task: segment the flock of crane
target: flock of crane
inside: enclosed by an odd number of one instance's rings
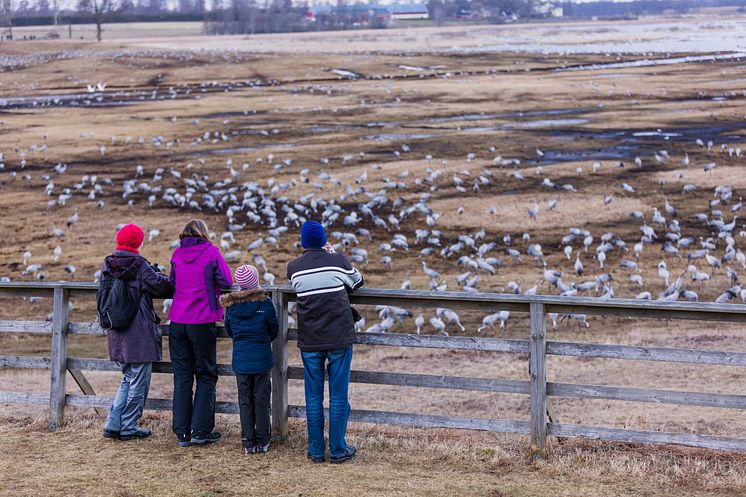
[[[0,169],[12,180],[42,180],[41,195],[48,197],[48,209],[74,209],[64,226],[50,226],[50,236],[56,241],[52,259],[74,278],[77,272],[75,265],[59,263],[64,253],[60,242],[92,205],[105,210],[108,202],[126,202],[134,208],[180,208],[186,216],[222,215],[225,231],[213,235],[229,264],[251,262],[261,269],[266,285],[281,283],[270,267],[279,272],[285,262],[272,259],[272,251],[291,242],[299,250],[298,229],[307,218],[322,221],[336,249],[348,255],[353,264],[382,273],[395,268],[409,274],[399,287],[412,289],[413,257],[431,291],[455,290],[473,293],[495,289],[494,276],[518,267],[537,272],[525,289],[519,280],[508,281],[500,291],[528,295],[553,291],[565,296],[594,295],[601,299],[614,299],[619,277],[608,268],[614,263],[629,282],[625,286],[639,289],[634,298],[699,301],[702,290],[727,281],[729,285],[717,288],[716,302],[746,302],[746,286],[740,287],[738,270],[746,270],[746,257],[738,244],[746,238],[746,231],[738,216],[744,204],[733,186],[721,184],[699,214],[684,221],[667,197],[649,212],[633,211],[627,214],[639,224],[639,235],[633,237],[575,227],[549,248],[549,255],[558,249],[564,257],[550,259],[532,231],[498,234],[500,226],[462,232],[442,222],[443,213],[431,205],[444,191],[476,199],[484,188],[494,192],[506,176],[525,184],[533,182],[536,190],[554,194],[543,207],[538,200],[526,211],[526,227],[579,190],[553,177],[551,167],[522,165],[519,159],[503,158],[495,148],[469,154],[458,168],[431,155],[416,157],[407,144],[398,144],[391,151],[393,161],[425,162],[421,173],[402,165],[397,174],[383,174],[380,163],[370,162],[362,151],[296,166],[297,159],[279,159],[271,153],[248,160],[228,158],[223,166],[209,173],[191,162],[178,166],[136,165],[124,180],[113,180],[104,173],[76,175],[74,165],[61,162],[35,177],[26,168],[25,152],[16,149],[20,159],[9,161],[0,152]],[[431,317],[393,306],[378,306],[375,324],[357,323],[363,332],[388,332],[402,321],[413,319],[417,333],[431,330],[442,334],[465,329],[456,311],[439,307]],[[703,153],[694,160],[686,152],[679,161],[683,168],[700,168],[711,173],[720,160],[739,161],[742,150],[700,139],[690,145]],[[98,149],[102,157],[108,153],[107,145],[178,146],[159,137],[112,136]],[[46,279],[44,268],[29,250],[22,250],[22,278]],[[208,146],[232,139],[224,130],[201,131],[192,138],[193,147]],[[635,157],[635,167],[651,169],[674,159],[665,150]],[[655,247],[661,251],[656,277],[644,275],[639,263],[641,256]],[[504,330],[511,312],[501,311],[485,316],[476,332],[497,326]],[[554,329],[564,319],[590,327],[585,315],[549,315]],[[363,171],[354,181],[344,182],[336,174],[353,166]],[[627,181],[619,184],[619,195],[638,195],[639,187]],[[146,235],[149,242],[158,244],[163,230],[151,227]],[[671,260],[687,259],[687,269],[671,273]],[[87,88],[91,94],[105,91],[106,85],[100,82]],[[695,182],[683,187],[685,196],[701,189]],[[615,195],[611,191],[603,196],[603,204],[610,209]],[[606,165],[593,161],[590,174],[598,174]],[[210,153],[207,149],[195,160],[203,167]],[[486,221],[497,211],[493,206],[484,211]],[[545,152],[536,149],[539,164]],[[465,207],[458,206],[456,214],[462,215]],[[169,248],[175,248],[179,241],[170,241]],[[712,277],[722,273],[728,280]]]

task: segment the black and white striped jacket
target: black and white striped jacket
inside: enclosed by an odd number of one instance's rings
[[[307,249],[302,256],[291,261],[288,265],[287,276],[297,296],[298,336],[298,346],[303,351],[325,351],[341,349],[350,346],[354,339],[354,326],[348,294],[363,286],[364,280],[359,271],[353,267],[343,254],[331,254],[322,249]]]

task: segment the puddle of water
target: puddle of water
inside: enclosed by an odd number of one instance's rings
[[[350,70],[344,69],[331,69],[330,72],[334,74],[348,78],[353,79],[363,78],[364,76],[361,74]]]
[[[503,125],[500,127],[506,129],[517,128],[532,128],[547,127],[566,126],[587,124],[591,120],[584,118],[570,118],[568,119],[552,119],[513,123]]]
[[[474,114],[467,114],[429,118],[426,122],[441,123],[463,121],[477,121],[503,118],[522,117],[551,116],[574,114],[582,114],[595,111],[599,107],[589,107],[587,108],[568,108],[540,110],[522,111],[506,113],[500,113],[488,114],[484,113]]]
[[[431,138],[437,135],[429,134],[416,134],[394,133],[385,133],[387,134],[368,135],[362,138],[366,140],[379,141],[411,140],[414,140]]]
[[[593,76],[594,79],[621,78],[636,77],[642,77],[647,75],[643,73],[610,73],[608,74],[602,74]]]
[[[504,130],[517,129],[526,129],[546,127],[555,127],[577,125],[587,124],[591,120],[582,118],[578,118],[576,119],[565,119],[545,120],[531,121],[515,123],[508,123],[495,126],[487,126],[465,127],[458,128],[458,131],[463,132],[470,132],[479,133]]]
[[[567,162],[585,161],[598,160],[596,161],[613,160],[624,160],[632,158],[639,153],[639,147],[630,145],[619,145],[617,146],[593,150],[567,151],[562,151],[544,150],[544,156],[539,160],[532,160],[532,164],[548,165]]]
[[[561,72],[590,71],[597,70],[658,66],[697,62],[712,62],[746,58],[746,53],[742,52],[737,53],[717,55],[704,55],[677,57],[673,57],[656,59],[644,59],[617,63],[597,64],[567,68],[562,68],[555,70]]]
[[[632,136],[639,137],[662,137],[666,139],[683,136],[679,133],[670,132],[654,131],[647,131],[645,132],[636,132],[632,134]]]
[[[268,144],[264,145],[260,145],[255,147],[246,147],[232,148],[209,150],[202,153],[212,155],[224,155],[235,154],[266,149],[281,148],[292,148],[296,146],[293,144]]]

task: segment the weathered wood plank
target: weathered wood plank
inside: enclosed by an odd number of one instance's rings
[[[543,455],[545,449],[547,433],[547,409],[546,400],[547,392],[546,369],[546,320],[544,303],[532,303],[530,312],[531,328],[531,338],[529,363],[531,406],[531,414],[530,421],[531,427],[530,450],[532,456],[537,457]]]
[[[377,295],[367,295],[361,291],[350,295],[351,304],[364,305],[377,305],[381,304],[407,308],[431,308],[444,307],[444,303],[451,309],[462,310],[466,309],[473,310],[480,310],[491,313],[501,310],[506,310],[514,312],[529,312],[529,302],[514,302],[509,300],[481,299],[462,299],[461,295],[474,295],[460,292],[427,292],[413,297],[409,296],[402,296],[392,293],[384,297]],[[441,293],[448,294],[442,297]]]
[[[0,368],[36,369],[50,369],[51,365],[51,359],[46,357],[22,356],[0,356]]]
[[[104,359],[82,358],[68,358],[68,368],[92,371],[120,371],[121,369],[118,363]],[[173,369],[170,362],[153,362],[153,372],[158,373],[173,374]],[[217,364],[217,372],[219,376],[235,376],[231,364]]]
[[[663,348],[620,345],[598,344],[563,342],[551,342],[547,343],[547,354],[567,356],[603,358],[684,363],[718,365],[746,366],[746,353],[737,352],[709,351],[694,349]]]
[[[272,430],[274,437],[283,440],[288,436],[289,425],[287,421],[288,417],[288,316],[287,308],[288,304],[287,294],[273,291],[272,296],[279,323],[278,335],[272,345],[275,365],[271,373],[272,399]]]
[[[663,390],[594,385],[561,383],[547,383],[547,393],[552,396],[614,400],[653,403],[686,405],[710,407],[740,409],[746,409],[746,395],[721,394]]]
[[[68,334],[93,335],[106,335],[106,331],[101,328],[97,322],[70,322],[68,326]]]
[[[68,371],[76,383],[84,394],[90,396],[94,396],[96,395],[95,391],[92,386],[88,381],[81,370],[73,368],[72,369],[68,367]],[[98,414],[102,414],[98,407],[93,410]]]
[[[563,424],[550,424],[549,429],[550,436],[565,437],[575,437],[599,440],[645,444],[673,444],[720,450],[746,452],[746,439],[741,439],[692,434],[646,431]]]
[[[509,340],[473,337],[465,337],[405,334],[373,333],[356,333],[354,344],[393,346],[419,348],[433,348],[459,350],[472,350],[511,353],[529,353],[529,342],[522,340]],[[293,329],[288,332],[288,340],[297,340],[297,330]]]
[[[41,297],[50,298],[53,294],[53,288],[47,288],[41,289],[30,287],[12,287],[14,288],[3,287],[7,284],[0,284],[0,298],[18,298]]]
[[[530,303],[541,303],[545,305],[547,312],[575,312],[602,315],[623,315],[633,317],[652,317],[666,319],[695,319],[746,322],[746,305],[736,304],[722,304],[702,302],[670,302],[623,299],[602,300],[594,297],[566,297],[551,295],[521,295],[486,293],[474,294],[462,292],[441,292],[406,290],[372,289],[368,288],[359,290],[352,297],[353,302],[375,304],[385,303],[396,305],[421,307],[436,306],[493,310],[498,309],[518,310],[528,311]],[[99,285],[93,283],[71,282],[11,282],[0,284],[0,292],[11,294],[49,295],[54,289],[63,288],[67,289],[70,295],[94,297]],[[274,286],[270,290],[287,296],[288,300],[292,300],[296,297],[289,286]]]
[[[46,334],[51,334],[52,330],[52,323],[47,321],[24,321],[0,320],[0,333],[23,333]]]
[[[114,397],[93,396],[79,395],[66,395],[66,405],[73,407],[108,407],[113,403]],[[145,409],[164,411],[170,411],[172,408],[172,399],[159,399],[149,398],[146,402]],[[237,403],[220,401],[216,403],[216,413],[239,414],[239,408]]]
[[[88,381],[84,375],[81,370],[73,368],[68,368],[68,372],[70,373],[74,380],[81,390],[85,395],[94,396],[96,395],[95,391]]]
[[[30,393],[24,392],[16,392],[0,391],[0,404],[27,404],[48,405],[50,400],[49,396],[45,394]]]
[[[350,373],[350,382],[359,383],[398,386],[461,390],[470,391],[482,391],[500,393],[529,394],[529,381],[480,378],[473,378],[438,375],[381,372],[353,370]],[[290,366],[288,370],[288,378],[293,379],[304,379],[304,367]]]
[[[53,305],[52,336],[52,343],[50,369],[51,373],[50,386],[50,416],[49,429],[56,429],[64,424],[64,417],[67,365],[67,331],[69,308],[68,290],[62,287],[54,288]]]
[[[621,317],[686,320],[699,320],[742,323],[746,321],[746,312],[737,309],[721,310],[714,308],[709,308],[707,303],[702,303],[702,308],[676,308],[636,307],[606,300],[602,303],[610,302],[615,305],[604,306],[596,302],[590,303],[561,303],[547,304],[547,312],[563,314],[586,314]],[[743,309],[744,305],[723,304]]]
[[[106,331],[101,328],[97,322],[71,322],[68,326],[68,333],[71,334],[94,335],[105,335]],[[217,327],[218,334],[218,338],[229,338],[222,325]],[[165,324],[160,325],[163,336],[168,336],[169,330],[169,325]]]
[[[524,421],[477,418],[469,418],[433,415],[363,410],[351,410],[349,420],[355,422],[412,426],[422,428],[446,428],[476,430],[506,433],[529,434],[529,423]],[[305,406],[289,406],[289,417],[305,418],[306,414]],[[328,409],[324,409],[325,415],[328,416]]]

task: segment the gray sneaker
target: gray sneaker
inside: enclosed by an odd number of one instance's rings
[[[270,446],[270,442],[265,443],[264,445],[260,444],[256,444],[254,448],[254,452],[258,454],[264,454],[268,453]]]
[[[205,433],[197,432],[193,432],[191,438],[191,444],[202,445],[214,443],[218,442],[221,438],[221,434],[218,432]]]
[[[356,451],[357,453],[356,447],[352,446],[353,445],[348,445],[346,451],[342,456],[338,457],[330,457],[330,464],[341,464],[347,461],[353,459],[356,455]]]

